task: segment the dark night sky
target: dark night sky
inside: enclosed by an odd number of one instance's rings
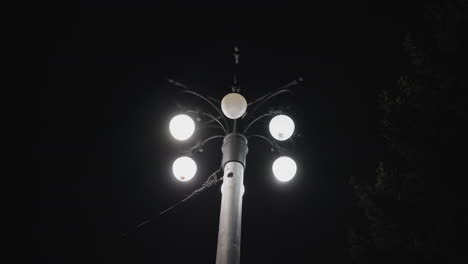
[[[181,102],[202,106],[196,99],[180,101],[175,89],[167,84],[167,78],[173,78],[218,99],[228,92],[232,81],[232,48],[235,43],[241,47],[240,72],[242,93],[251,100],[300,76],[306,80],[293,97],[287,95],[274,102],[292,105],[291,114],[295,120],[298,137],[291,143],[285,144],[298,161],[298,175],[288,184],[277,184],[270,170],[274,156],[262,142],[251,141],[245,180],[246,192],[244,197],[241,263],[348,263],[347,229],[356,213],[348,180],[351,175],[372,175],[382,154],[378,128],[377,94],[380,89],[393,86],[407,63],[402,47],[404,36],[411,26],[408,18],[412,11],[409,6],[396,3],[335,3],[306,5],[295,3],[244,4],[233,2],[222,4],[190,4],[174,3],[168,7],[152,2],[82,1],[78,3],[49,4],[44,32],[47,61],[47,86],[40,90],[39,126],[40,140],[34,147],[34,156],[40,163],[39,219],[35,239],[40,248],[40,263],[215,263],[220,197],[219,186],[212,188],[192,201],[161,217],[158,213],[180,200],[202,184],[204,180],[220,164],[220,143],[215,143],[195,159],[200,170],[190,183],[178,183],[171,174],[172,162],[186,144],[175,142],[168,133],[168,122],[177,109],[174,104]],[[150,217],[154,220],[134,233],[136,225]],[[268,133],[264,122],[259,128]]]

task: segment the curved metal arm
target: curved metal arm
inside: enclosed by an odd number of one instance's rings
[[[247,136],[247,138],[256,137],[260,138],[268,142],[271,146],[272,147],[276,149],[279,153],[285,153],[284,149],[280,147],[280,146],[273,142],[271,140],[264,136],[257,134],[254,134]]]
[[[223,116],[219,116],[217,117],[213,118],[215,119],[210,120],[203,124],[203,125],[207,125],[212,123],[213,122],[219,122],[219,121],[222,117]]]
[[[183,90],[182,92],[194,95],[200,98],[206,102],[213,108],[214,108],[219,115],[220,115],[224,122],[228,130],[229,130],[229,125],[221,110],[215,105],[209,99],[202,95],[196,92],[189,90]]]
[[[216,135],[208,138],[199,143],[195,146],[188,150],[183,153],[185,153],[190,156],[194,156],[196,152],[200,150],[204,145],[205,144],[210,141],[217,138],[223,138],[226,136],[222,135]]]
[[[228,134],[228,131],[219,120],[212,115],[207,113],[200,113],[203,115],[207,116],[212,120],[218,123],[221,127],[225,133],[226,134]]]
[[[288,92],[293,93],[291,92],[293,91],[288,88],[295,85],[297,85],[304,80],[303,79],[302,77],[300,77],[296,80],[294,80],[287,84],[277,89],[258,98],[248,104],[248,106],[251,106],[255,104],[260,103],[250,112],[252,113],[256,111],[262,105],[273,97],[283,93]]]
[[[187,90],[191,90],[191,88],[190,88],[184,84],[176,81],[172,79],[168,79],[168,82],[180,88]],[[206,97],[210,100],[216,103],[220,103],[220,100],[216,99],[212,97]]]
[[[199,115],[203,115],[209,117],[210,119],[210,121],[202,125],[205,126],[211,123],[211,121],[213,121],[217,123],[223,130],[225,134],[228,134],[228,130],[226,128],[219,120],[219,118],[216,118],[212,115],[208,113],[201,112],[189,110],[189,111],[186,112],[189,114],[193,114],[193,115],[198,117]]]
[[[206,97],[190,89],[185,85],[181,83],[175,81],[171,79],[168,79],[168,82],[182,89],[183,87],[182,92],[197,96],[209,104],[221,117],[222,118],[226,128],[229,130],[229,125],[220,108],[216,106],[213,102],[219,102],[219,101],[211,97]]]
[[[266,94],[260,97],[249,103],[248,102],[248,107],[249,107],[263,101],[266,98],[272,94],[276,92],[282,90],[286,90],[284,89],[279,89],[274,91],[273,91]],[[287,90],[289,90],[288,88]]]
[[[183,84],[172,79],[168,79],[168,82],[174,85],[184,89],[190,89],[190,88]]]
[[[203,130],[209,130],[218,129],[222,129],[219,125],[215,124],[211,125],[201,125],[197,127],[195,131],[197,132]]]
[[[268,95],[263,99],[254,103],[259,103],[255,107],[250,113],[251,114],[255,112],[257,110],[265,103],[274,97],[280,94],[285,93],[293,93],[293,91],[289,89],[283,89],[272,93]]]
[[[220,104],[221,102],[221,101],[215,98],[208,96],[207,98],[215,103]]]
[[[243,131],[243,134],[245,134],[250,127],[259,120],[265,117],[269,116],[273,116],[279,113],[281,111],[272,111],[267,113],[266,113],[262,115],[261,115],[250,122]]]

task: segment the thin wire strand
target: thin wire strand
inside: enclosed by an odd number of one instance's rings
[[[212,187],[220,181],[221,181],[222,177],[218,177],[217,175],[222,169],[220,168],[210,175],[202,186],[194,191],[189,195],[185,198],[172,206],[161,212],[160,213],[159,215],[162,215],[172,210],[180,205],[196,196],[208,188]]]
[[[160,212],[158,216],[161,216],[166,213],[170,211],[184,203],[198,195],[205,190],[211,187],[216,185],[218,182],[222,181],[222,175],[220,178],[218,175],[219,172],[223,170],[222,169],[221,167],[218,169],[210,175],[202,186],[194,191],[189,195],[185,198],[172,206],[161,212]],[[149,219],[142,222],[136,226],[133,232],[135,232],[142,227],[152,222],[154,218],[153,219]],[[125,237],[129,234],[126,233],[122,235]]]

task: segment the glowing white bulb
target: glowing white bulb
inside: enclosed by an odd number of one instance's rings
[[[172,168],[175,178],[181,181],[188,181],[193,178],[197,170],[197,166],[194,160],[189,157],[185,156],[181,157],[180,157],[174,161]]]
[[[186,140],[191,137],[195,129],[195,122],[187,115],[185,115],[181,114],[176,116],[171,119],[169,126],[170,132],[173,137],[178,140]]]
[[[289,116],[283,115],[278,115],[271,119],[271,120],[269,124],[269,129],[272,136],[277,140],[282,141],[286,140],[290,138],[294,132],[295,126],[293,121]]]
[[[285,156],[282,156],[275,160],[272,166],[272,170],[274,175],[279,181],[284,182],[290,181],[295,175],[297,170],[297,167],[295,161],[289,157]]]
[[[224,115],[231,119],[237,119],[241,117],[246,112],[247,106],[247,102],[245,98],[241,95],[237,93],[229,93],[222,99],[221,104],[222,111]]]

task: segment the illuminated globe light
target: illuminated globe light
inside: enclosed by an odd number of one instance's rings
[[[279,181],[284,182],[290,181],[295,175],[297,170],[297,167],[295,161],[289,157],[285,156],[282,156],[275,160],[272,166],[272,170],[274,175]]]
[[[247,107],[247,102],[245,98],[241,95],[237,93],[230,93],[225,96],[224,97],[221,102],[221,108],[224,115],[231,119],[237,119],[244,115],[246,111]]]
[[[173,164],[172,168],[175,178],[181,181],[188,181],[193,178],[197,170],[197,166],[194,160],[189,157],[185,156],[176,159]]]
[[[178,140],[186,140],[191,137],[195,129],[195,123],[192,118],[191,118],[187,115],[182,114],[176,116],[171,119],[169,126],[170,132],[173,137]]]
[[[284,115],[278,115],[271,119],[271,120],[269,124],[269,129],[271,134],[276,140],[283,141],[289,139],[292,135],[294,131],[295,127],[293,120],[288,116]]]

